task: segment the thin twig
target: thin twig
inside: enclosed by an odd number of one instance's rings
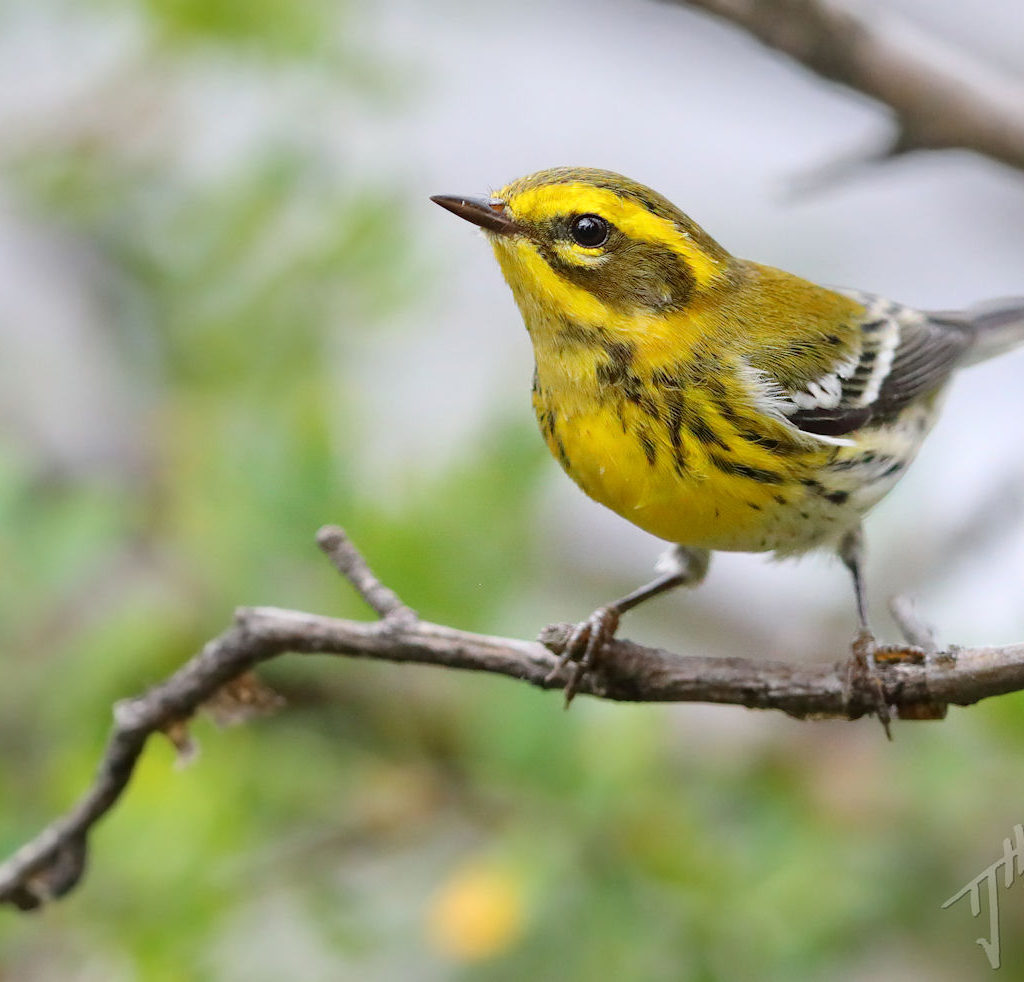
[[[394,593],[379,582],[340,528],[321,531],[319,541],[339,570],[384,618],[376,622],[358,622],[269,607],[239,609],[232,627],[211,641],[178,671],[143,694],[115,705],[114,725],[94,781],[68,813],[51,824],[0,865],[0,902],[30,910],[73,889],[86,867],[88,837],[94,825],[121,799],[148,738],[159,731],[178,739],[185,723],[222,689],[261,663],[288,652],[366,658],[486,672],[508,676],[541,688],[563,688],[566,679],[550,677],[571,626],[557,625],[544,631],[544,643],[477,634],[418,620]],[[797,718],[859,718],[877,708],[877,691],[868,685],[848,687],[845,664],[807,666],[736,658],[687,657],[617,639],[604,651],[599,665],[580,680],[579,693],[617,701],[674,702],[698,701],[779,710]],[[902,718],[935,718],[935,707],[949,703],[961,705],[1024,688],[1024,648],[1023,644],[997,648],[949,649],[922,661],[920,656],[881,662],[876,669],[886,703],[895,707]]]
[[[990,67],[888,15],[867,21],[829,0],[666,0],[674,4],[704,10],[742,28],[770,48],[783,53],[818,75],[869,97],[892,109],[898,131],[886,151],[871,150],[865,157],[879,159],[918,149],[964,148],[1024,171],[1024,80],[999,77]]]
[[[316,537],[317,544],[330,560],[337,571],[346,578],[372,609],[382,618],[398,618],[415,619],[417,614],[404,604],[395,592],[383,584],[373,573],[365,559],[340,527],[327,524],[319,530]]]
[[[937,649],[936,639],[933,628],[923,621],[920,617],[913,601],[910,597],[902,596],[896,596],[890,602],[890,611],[906,641],[910,644],[923,649],[928,657],[933,656]]]

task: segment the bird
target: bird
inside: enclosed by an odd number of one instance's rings
[[[525,323],[535,354],[532,400],[540,430],[553,457],[586,494],[640,528],[669,543],[651,582],[596,610],[572,630],[552,678],[568,671],[567,705],[585,673],[593,670],[627,610],[676,587],[698,585],[706,576],[712,551],[769,552],[784,558],[823,548],[836,552],[852,576],[857,622],[851,664],[871,672],[876,645],[868,620],[862,519],[902,478],[936,419],[946,385],[959,369],[1001,354],[1024,342],[1024,296],[995,300],[955,312],[928,312],[863,291],[824,287],[779,269],[735,257],[664,196],[620,174],[595,168],[558,166],[515,180],[486,197],[436,195],[430,200],[484,231]],[[887,727],[887,709],[879,703],[878,714]]]

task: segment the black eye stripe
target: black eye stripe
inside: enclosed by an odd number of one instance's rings
[[[537,250],[549,267],[563,279],[586,290],[613,309],[626,311],[635,310],[638,304],[657,311],[677,309],[683,306],[692,294],[695,284],[690,268],[670,249],[651,243],[630,240],[612,225],[613,244],[603,252],[604,263],[591,264],[560,251],[555,243],[545,240],[537,242]],[[559,230],[564,237],[565,227],[564,222]]]
[[[597,215],[590,213],[577,216],[571,220],[569,227],[570,235],[577,244],[589,248],[597,248],[604,244],[608,239],[611,227],[606,220]]]

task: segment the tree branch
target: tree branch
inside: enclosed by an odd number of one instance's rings
[[[260,663],[288,652],[367,658],[487,672],[516,678],[541,688],[562,688],[565,680],[550,678],[570,625],[557,625],[544,631],[543,643],[476,634],[422,621],[373,575],[366,562],[340,529],[329,526],[318,533],[318,542],[335,566],[382,617],[376,622],[352,621],[269,607],[239,609],[232,625],[165,681],[114,707],[114,725],[93,783],[68,813],[51,824],[0,865],[0,901],[28,911],[70,891],[84,873],[90,829],[120,800],[149,736],[162,731],[179,745],[184,723]],[[710,702],[779,710],[798,718],[858,718],[875,710],[877,692],[868,682],[852,683],[846,664],[809,666],[735,658],[687,657],[617,639],[604,651],[599,667],[582,678],[578,692],[610,700],[654,702]],[[1024,644],[997,648],[951,649],[933,653],[914,648],[886,648],[879,651],[877,673],[886,700],[903,718],[932,718],[949,703],[961,705],[1024,688],[1024,648]],[[930,644],[930,635],[906,606],[899,610],[906,632]]]
[[[1024,81],[1000,78],[988,67],[932,38],[927,38],[887,17],[884,28],[863,20],[828,0],[667,0],[678,5],[704,10],[744,29],[768,47],[780,51],[822,77],[859,92],[889,107],[895,115],[898,131],[888,155],[916,149],[964,148],[981,154],[1024,171]]]

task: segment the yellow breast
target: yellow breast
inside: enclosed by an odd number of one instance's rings
[[[577,382],[571,399],[555,397],[539,382],[534,398],[538,420],[549,449],[570,476],[591,497],[647,531],[668,541],[711,549],[753,551],[788,549],[792,546],[794,506],[808,495],[810,476],[828,457],[831,450],[787,443],[761,429],[762,444],[751,442],[752,431],[741,437],[742,417],[731,423],[721,416],[713,394],[689,388],[683,402],[666,401],[655,385],[644,382],[639,391],[600,391]],[[805,522],[801,536],[814,532]]]

